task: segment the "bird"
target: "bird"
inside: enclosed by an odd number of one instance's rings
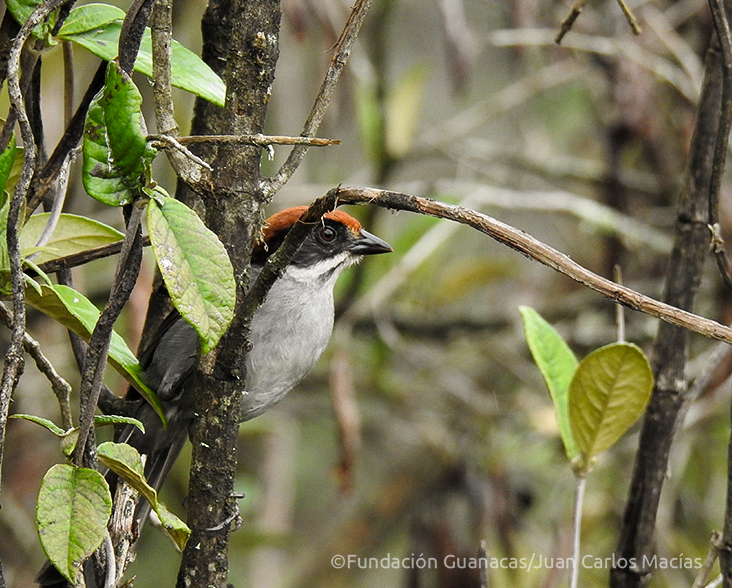
[[[339,209],[326,213],[302,244],[280,278],[273,285],[261,305],[252,316],[249,337],[251,348],[245,355],[246,373],[242,389],[240,422],[251,420],[276,405],[311,371],[330,341],[334,323],[334,285],[345,269],[360,262],[364,256],[392,252],[392,247],[387,242],[365,230],[357,219]],[[130,444],[146,457],[145,474],[148,482],[156,491],[160,488],[188,438],[188,432],[193,420],[193,376],[200,351],[200,340],[194,329],[177,311],[173,311],[164,321],[139,359],[143,381],[155,391],[162,404],[167,423],[165,427],[151,405],[136,393],[128,394],[135,406],[130,412],[145,425],[145,433],[134,426],[127,426],[116,440]],[[250,284],[257,278],[267,260],[280,246],[288,232],[308,208],[299,206],[285,209],[269,217],[252,254]],[[35,580],[42,586],[61,586],[58,573],[46,566]],[[149,505],[141,499],[135,515],[140,532],[150,510]]]
[[[325,214],[322,220],[302,244],[282,276],[274,284],[252,318],[250,328],[251,350],[245,355],[246,373],[240,408],[240,422],[251,420],[277,404],[309,373],[324,351],[332,334],[334,319],[334,285],[345,269],[358,263],[367,255],[387,253],[394,250],[387,242],[365,230],[357,219],[339,209]],[[199,338],[192,326],[174,311],[165,321],[140,359],[144,382],[153,389],[163,404],[168,424],[161,432],[160,419],[145,401],[141,399],[137,416],[145,424],[146,434],[131,426],[127,438],[120,439],[147,454],[146,478],[153,487],[158,488],[185,443],[192,414],[193,394],[189,387],[200,348]],[[308,208],[299,205],[279,212],[266,220],[262,236],[253,249],[250,282],[255,280],[268,258],[279,248],[288,232]]]

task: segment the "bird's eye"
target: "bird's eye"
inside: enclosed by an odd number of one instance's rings
[[[336,239],[337,233],[335,229],[329,226],[324,226],[320,229],[319,236],[322,241],[326,243],[330,243]]]

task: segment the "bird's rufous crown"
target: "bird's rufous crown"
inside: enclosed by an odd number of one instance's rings
[[[304,213],[308,207],[306,206],[299,206],[286,209],[273,215],[267,219],[262,235],[262,242],[267,242],[273,237],[279,233],[290,229]],[[356,219],[343,211],[337,210],[324,214],[324,217],[340,223],[346,226],[355,234],[359,234],[362,229],[362,224]]]

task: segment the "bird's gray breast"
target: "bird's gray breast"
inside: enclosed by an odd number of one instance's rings
[[[242,404],[242,420],[248,420],[259,415],[278,402],[309,373],[327,346],[333,327],[333,303],[332,288],[312,288],[298,281],[290,279],[286,275],[274,284],[265,301],[252,318],[250,339],[253,346],[247,358],[247,375]]]

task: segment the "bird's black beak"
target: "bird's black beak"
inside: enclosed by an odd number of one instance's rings
[[[356,255],[378,254],[392,252],[393,248],[388,243],[376,236],[362,229],[358,237],[350,245],[349,250]]]

